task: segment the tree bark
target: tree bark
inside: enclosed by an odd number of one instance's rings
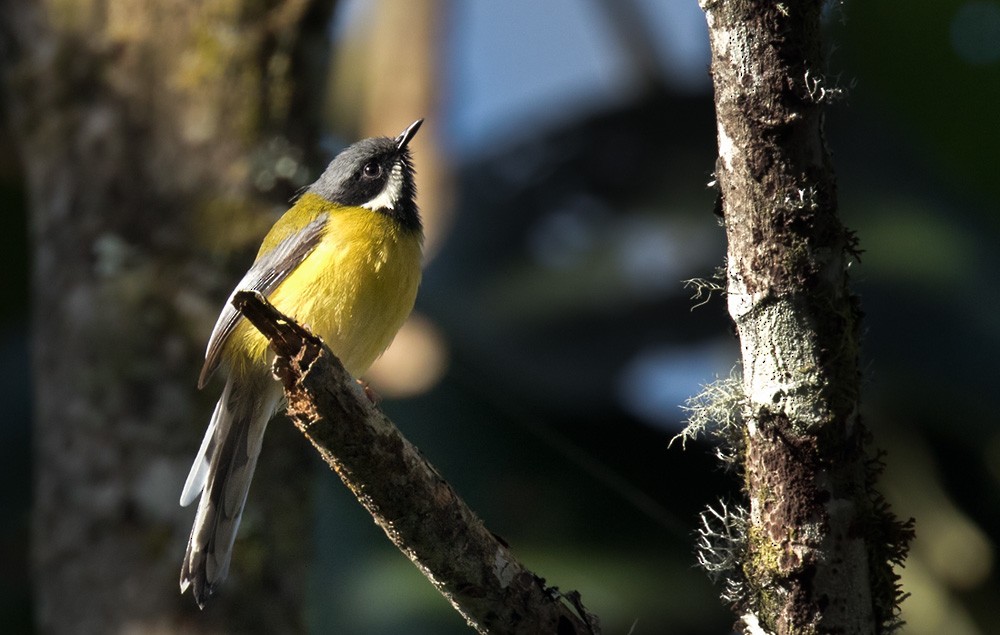
[[[509,547],[489,531],[438,472],[363,393],[323,342],[274,308],[260,293],[246,291],[236,294],[233,304],[268,338],[275,353],[274,373],[284,386],[289,416],[330,467],[336,472],[386,534],[479,633],[600,635],[598,619],[584,608],[577,592],[563,594],[527,569],[514,556]]]
[[[743,466],[749,505],[741,586],[735,606],[746,628],[778,633],[876,633],[894,625],[897,589],[889,561],[900,559],[905,551],[906,527],[894,521],[872,488],[875,472],[864,451],[866,433],[859,416],[859,306],[848,287],[847,267],[857,253],[854,235],[838,219],[834,176],[823,133],[823,106],[837,91],[825,83],[820,41],[821,1],[701,0],[710,31],[719,151],[716,172],[728,242],[726,274],[729,312],[736,325],[742,349]]]
[[[273,199],[282,202],[308,175],[301,163],[312,154],[303,141],[315,139],[315,117],[306,109],[320,94],[306,90],[320,81],[297,82],[307,63],[303,50],[325,51],[329,4],[317,8],[311,0],[209,2],[80,0],[6,0],[0,4],[4,93],[28,178],[33,244],[33,354],[35,390],[33,575],[37,625],[42,632],[66,633],[255,631],[288,632],[303,631],[301,604],[308,516],[306,470],[294,468],[305,448],[278,450],[281,434],[272,431],[252,496],[269,498],[267,506],[250,504],[225,600],[197,615],[193,600],[178,595],[178,568],[194,511],[177,506],[180,488],[210,414],[214,395],[193,390],[205,339],[234,276],[220,271],[227,261],[210,255],[250,249],[272,220]],[[254,549],[253,538],[281,548]]]

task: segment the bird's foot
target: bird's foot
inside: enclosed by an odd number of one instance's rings
[[[364,379],[356,379],[357,384],[361,387],[365,395],[373,405],[379,405],[381,398],[377,393]]]

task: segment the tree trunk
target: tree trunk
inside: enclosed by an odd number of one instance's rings
[[[194,510],[178,508],[179,491],[210,415],[214,394],[197,394],[194,387],[206,337],[234,278],[218,255],[239,251],[238,268],[245,265],[278,204],[309,177],[302,163],[312,154],[297,144],[314,138],[315,115],[304,110],[319,94],[303,90],[321,81],[295,82],[312,61],[302,53],[310,49],[324,56],[329,6],[317,9],[310,0],[208,2],[79,0],[5,0],[0,9],[5,94],[28,179],[33,244],[33,352],[35,391],[35,507],[32,551],[37,624],[42,631],[74,633],[240,631],[289,632],[302,631],[303,563],[308,541],[306,471],[294,465],[308,452],[289,426],[273,426],[251,498],[267,499],[267,505],[250,502],[225,599],[195,617],[194,601],[178,594],[179,566]],[[295,439],[286,449],[276,440]],[[254,549],[254,539],[270,546]]]
[[[882,505],[871,484],[877,471],[864,455],[865,430],[859,418],[859,307],[849,290],[847,267],[857,253],[854,236],[838,219],[834,176],[823,134],[823,105],[837,92],[825,82],[820,43],[820,1],[702,0],[710,32],[719,150],[716,171],[728,241],[727,288],[729,311],[736,325],[742,348],[745,487],[750,503],[740,592],[732,595],[745,626],[777,633],[876,633],[893,626],[897,587],[889,562],[903,557],[907,532]]]

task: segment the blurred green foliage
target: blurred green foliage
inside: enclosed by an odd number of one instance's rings
[[[1000,145],[1000,127],[997,123],[997,106],[1000,96],[1000,5],[990,0],[945,0],[902,4],[888,0],[848,1],[843,8],[845,22],[832,38],[846,53],[847,62],[839,63],[835,54],[833,67],[844,70],[844,79],[856,79],[854,106],[873,111],[901,137],[901,146],[910,148],[934,172],[949,179],[971,199],[979,196],[984,204],[993,203],[992,209],[984,209],[986,220],[1000,223],[995,202],[1000,195],[1000,181],[997,177],[995,151]]]

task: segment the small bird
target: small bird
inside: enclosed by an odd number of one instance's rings
[[[408,145],[422,123],[420,118],[395,138],[381,137],[363,139],[344,150],[268,232],[252,266],[233,291],[255,290],[266,296],[277,309],[307,326],[329,346],[352,376],[360,377],[386,348],[413,308],[421,276],[423,227],[415,200],[414,170]],[[280,406],[283,392],[270,373],[270,355],[266,339],[227,301],[212,332],[198,384],[201,389],[220,365],[228,377],[179,500],[185,507],[201,496],[179,578],[181,594],[190,586],[201,609],[227,575],[234,541],[268,421]]]

